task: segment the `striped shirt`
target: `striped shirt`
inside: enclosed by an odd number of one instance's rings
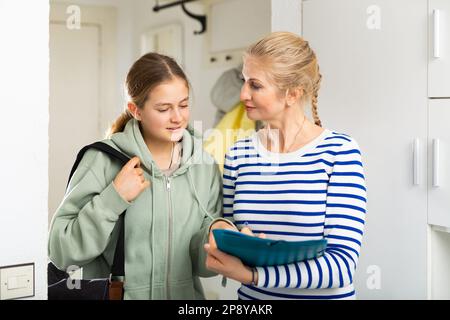
[[[325,129],[318,137],[298,150],[288,153],[276,153],[268,151],[261,143],[257,132],[248,138],[236,142],[228,151],[225,157],[223,181],[224,185],[224,217],[232,221],[240,228],[247,226],[255,233],[264,232],[269,239],[296,241],[327,239],[328,243],[323,256],[292,264],[267,267],[257,267],[258,279],[256,286],[242,285],[238,292],[239,299],[355,299],[353,276],[357,265],[364,228],[366,207],[366,191],[361,154],[357,142],[347,135],[338,133]]]

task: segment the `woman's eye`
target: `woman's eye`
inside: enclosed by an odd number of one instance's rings
[[[159,109],[158,111],[162,113],[163,112],[165,112],[169,110],[170,109]]]
[[[261,89],[261,86],[258,85],[252,82],[250,82],[250,86],[251,88],[256,90]]]
[[[187,105],[181,105],[180,108],[187,108],[189,106]]]

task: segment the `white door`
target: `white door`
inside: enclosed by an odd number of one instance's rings
[[[427,202],[426,179],[427,103],[427,1],[393,0],[308,0],[303,2],[303,34],[317,54],[323,81],[319,92],[318,111],[324,126],[353,136],[361,147],[367,182],[368,196],[367,217],[361,255],[355,279],[358,299],[425,299],[427,293],[426,270]],[[417,138],[418,146],[416,163],[413,154],[413,143]],[[417,174],[414,180],[414,170]]]
[[[63,198],[70,170],[75,160],[77,153],[82,146],[104,138],[105,130],[113,119],[118,116],[120,102],[116,99],[118,89],[116,66],[116,8],[108,7],[74,6],[70,4],[56,3],[52,2],[50,16],[50,77],[49,148],[49,222]],[[80,15],[80,28],[75,28],[71,23],[77,11]],[[77,7],[78,11],[72,8]]]
[[[450,228],[450,132],[448,128],[448,122],[450,119],[450,99],[429,99],[429,160],[430,166],[428,200],[428,223],[440,227]]]
[[[429,20],[429,97],[450,97],[450,1],[446,0],[429,0],[428,12]]]
[[[141,56],[149,52],[157,52],[161,54],[167,55],[175,59],[180,65],[184,65],[184,62],[183,55],[184,57],[183,48],[184,43],[183,38],[183,29],[182,25],[174,23],[160,28],[150,30],[146,32],[141,35]]]

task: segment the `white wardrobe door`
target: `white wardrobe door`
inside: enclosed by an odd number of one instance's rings
[[[366,174],[368,195],[367,218],[360,259],[354,281],[358,297],[364,299],[426,299],[426,238],[427,226],[426,181],[427,91],[427,1],[392,0],[308,0],[303,3],[303,34],[317,54],[323,81],[319,93],[318,112],[324,126],[353,136],[361,147]],[[379,277],[380,286],[371,285],[372,276]],[[417,138],[416,158],[414,162],[413,145]],[[372,274],[372,270],[379,270],[377,274]]]
[[[429,22],[429,97],[450,97],[450,1],[446,0],[429,0],[428,12]]]
[[[448,128],[448,122],[450,119],[450,99],[430,99],[429,104],[429,166],[430,170],[429,175],[428,208],[428,220],[429,224],[436,225],[442,227],[450,228],[450,132]]]

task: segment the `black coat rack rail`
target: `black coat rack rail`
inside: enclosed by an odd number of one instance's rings
[[[187,14],[190,17],[200,22],[201,24],[201,30],[199,31],[194,31],[194,34],[197,35],[201,34],[205,32],[206,32],[206,15],[200,15],[189,12],[184,5],[189,2],[198,1],[196,0],[186,0],[174,1],[174,2],[161,5],[160,6],[157,0],[156,1],[156,3],[152,11],[157,12],[161,10],[179,5],[181,5],[182,9],[186,15]]]

